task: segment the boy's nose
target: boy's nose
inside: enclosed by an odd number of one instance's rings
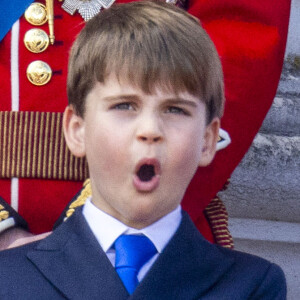
[[[159,125],[159,120],[156,119],[158,118],[150,117],[147,118],[143,118],[140,123],[139,121],[137,132],[137,139],[142,142],[151,143],[157,143],[162,141],[163,139],[163,135],[161,129]]]
[[[159,142],[162,138],[163,137],[149,134],[146,134],[138,136],[138,139],[141,141],[150,143],[154,143]]]

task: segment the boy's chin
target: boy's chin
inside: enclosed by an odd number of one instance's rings
[[[156,222],[163,217],[173,210],[173,208],[169,210],[165,211],[164,211],[157,209],[152,208],[151,210],[139,209],[132,209],[126,219],[120,221],[130,227],[138,229],[141,229],[149,226]]]
[[[153,216],[145,213],[138,213],[136,214],[131,214],[131,216],[120,222],[122,222],[126,225],[133,228],[140,229],[147,227],[156,222],[159,218]]]

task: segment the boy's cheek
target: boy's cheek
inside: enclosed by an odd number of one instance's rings
[[[189,141],[183,142],[186,144],[181,143],[181,144],[178,143],[174,148],[175,152],[169,154],[169,156],[172,160],[172,165],[171,167],[176,173],[188,178],[191,179],[198,167],[202,154],[202,147],[201,138],[197,135],[193,137],[191,136],[189,140],[193,140],[193,143],[189,143]],[[199,142],[197,141],[197,137],[201,141]]]
[[[87,157],[90,170],[94,169],[98,172],[99,168],[104,174],[112,174],[117,177],[119,172],[129,160],[126,156],[127,148],[118,144],[114,139],[109,138],[109,134],[103,136],[97,140],[92,138],[93,142],[93,146],[86,145],[87,149]]]

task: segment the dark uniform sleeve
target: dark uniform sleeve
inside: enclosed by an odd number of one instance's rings
[[[3,198],[0,197],[0,234],[6,230],[13,227],[19,227],[23,228],[27,230],[28,228],[27,222],[10,206],[5,202]]]

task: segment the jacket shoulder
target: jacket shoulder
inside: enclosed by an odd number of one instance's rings
[[[9,286],[16,283],[18,279],[24,279],[24,278],[30,270],[32,266],[31,262],[27,259],[27,252],[34,248],[38,242],[34,242],[20,247],[0,251],[0,286]]]
[[[255,283],[255,287],[251,293],[251,299],[286,299],[286,292],[287,292],[285,275],[282,269],[277,265],[263,258],[250,254],[242,252],[235,250],[227,249],[219,246],[215,246],[222,252],[227,256],[232,257],[234,260],[231,271],[236,274],[238,274],[239,278],[243,278],[243,281],[245,285],[249,282]]]

